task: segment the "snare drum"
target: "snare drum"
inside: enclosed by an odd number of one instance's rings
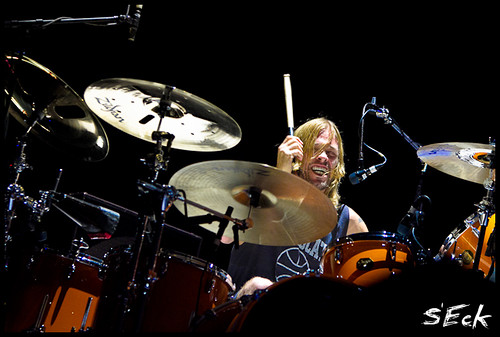
[[[31,331],[42,332],[60,332],[87,331],[93,327],[94,317],[101,293],[102,285],[101,271],[106,267],[101,260],[86,254],[80,253],[75,257],[60,255],[48,250],[46,250],[33,258],[33,262],[29,268],[29,275],[17,288],[7,304],[6,332],[15,332]]]
[[[462,224],[451,232],[445,240],[436,258],[438,259],[449,260],[454,262],[466,269],[472,269],[478,243],[480,230],[480,220],[478,214],[473,214],[466,219]],[[495,226],[495,213],[488,220],[487,226],[485,230],[485,235],[479,263],[478,269],[482,271],[487,275],[490,270],[492,262],[492,256],[486,256],[487,244],[491,234]]]
[[[410,248],[411,244],[409,240],[398,234],[383,231],[377,232],[357,233],[338,239],[333,247],[326,252],[321,261],[324,275],[345,280],[359,286],[368,287],[384,281],[408,268],[412,268],[415,264],[412,253]]]
[[[213,308],[227,300],[230,292],[234,287],[227,273],[210,263],[198,258],[180,253],[169,253],[163,252],[159,257],[156,265],[155,274],[156,279],[152,282],[148,291],[142,319],[142,331],[153,332],[184,332],[189,331],[192,320],[200,316],[208,310]]]

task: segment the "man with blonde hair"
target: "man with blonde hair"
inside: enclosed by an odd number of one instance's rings
[[[325,118],[316,118],[305,123],[296,129],[293,136],[287,136],[278,148],[277,163],[276,167],[280,170],[294,174],[304,179],[325,193],[331,200],[338,212],[338,222],[334,230],[325,237],[309,243],[287,247],[263,246],[247,243],[241,244],[239,248],[232,251],[228,271],[237,286],[243,285],[236,296],[251,295],[255,290],[267,288],[273,283],[285,278],[301,274],[307,271],[318,271],[321,258],[331,243],[339,238],[350,234],[369,231],[367,226],[356,212],[347,206],[340,203],[339,188],[341,181],[345,174],[344,153],[341,135],[336,125],[331,121]]]

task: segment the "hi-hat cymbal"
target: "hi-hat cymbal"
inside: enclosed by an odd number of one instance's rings
[[[257,192],[260,197],[252,211],[250,217],[253,221],[253,227],[239,233],[239,240],[246,242],[263,245],[284,246],[301,244],[314,241],[325,236],[334,229],[337,223],[337,213],[330,199],[313,185],[298,177],[264,164],[240,161],[226,161],[222,160],[197,163],[186,167],[175,173],[170,180],[169,184],[186,192],[186,198],[221,213],[225,213],[228,206],[234,207],[231,217],[238,219],[246,219],[249,214],[250,193]],[[188,205],[188,216],[203,215],[207,212]],[[218,228],[217,224],[201,225],[213,232],[217,232]],[[234,237],[230,225],[223,235],[230,237]],[[179,200],[174,203],[179,210],[184,210],[184,204]]]
[[[418,149],[417,154],[420,159],[432,167],[447,174],[469,181],[481,184],[489,177],[492,160],[493,146],[477,143],[452,142],[448,143],[439,143],[427,145]]]
[[[78,159],[91,162],[103,160],[107,156],[109,149],[107,136],[101,124],[79,95],[67,84],[50,70],[33,60],[25,56],[20,57],[7,55],[6,60],[12,70],[12,76],[17,80],[12,88],[6,88],[7,92],[12,95],[9,113],[19,122],[28,129],[36,119],[40,119],[30,132],[48,144]]]
[[[119,78],[111,78],[98,81],[90,85],[84,93],[84,98],[89,107],[101,118],[118,129],[138,138],[151,142],[155,142],[152,138],[152,133],[158,129],[160,118],[160,103],[165,90],[170,90],[168,102],[172,108],[162,121],[160,131],[169,132],[175,136],[171,147],[178,149],[196,151],[218,151],[231,148],[238,144],[241,139],[241,130],[238,124],[226,113],[218,107],[203,99],[185,91],[158,83],[135,79]]]

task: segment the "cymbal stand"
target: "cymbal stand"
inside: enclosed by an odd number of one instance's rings
[[[43,119],[45,115],[36,109],[33,103],[33,114],[31,119],[31,123],[24,134],[19,139],[17,145],[20,149],[18,156],[12,165],[15,175],[13,182],[8,187],[5,195],[6,207],[4,213],[4,233],[3,252],[4,270],[8,270],[8,258],[7,245],[12,239],[10,232],[12,226],[12,222],[16,217],[16,207],[18,203],[26,205],[34,216],[36,221],[40,222],[43,215],[50,210],[51,202],[51,194],[57,189],[62,173],[61,168],[53,191],[40,191],[41,196],[38,201],[26,195],[22,186],[18,184],[22,172],[26,169],[32,169],[32,166],[28,164],[26,155],[27,139],[31,131],[38,122]]]
[[[494,172],[495,145],[495,141],[490,139],[490,145],[493,145],[493,150],[492,150],[490,166],[489,178],[485,180],[483,185],[486,190],[486,195],[479,204],[474,205],[478,207],[477,212],[479,217],[480,227],[478,242],[475,255],[472,269],[477,272],[478,269],[483,247],[486,229],[489,223],[489,219],[493,214],[495,212],[495,208],[493,200],[493,196],[495,189],[495,182],[493,178]]]
[[[252,227],[253,226],[252,222],[250,218],[244,219],[243,220],[234,218],[229,215],[224,214],[209,208],[205,206],[190,200],[185,197],[181,195],[180,190],[178,190],[174,187],[170,185],[161,185],[157,183],[150,183],[140,180],[139,179],[138,184],[141,188],[149,190],[168,194],[169,197],[172,198],[171,202],[178,200],[190,205],[208,212],[212,214],[216,217],[220,219],[224,219],[237,225],[237,229],[243,231]],[[228,209],[226,214],[232,213],[232,209]],[[164,201],[165,204],[165,198]]]
[[[162,97],[159,103],[159,109],[158,113],[160,117],[157,130],[153,132],[151,136],[154,141],[156,141],[155,149],[154,153],[148,155],[150,160],[145,159],[141,160],[152,169],[152,178],[149,180],[153,183],[156,182],[160,171],[166,171],[169,163],[171,146],[175,136],[167,132],[160,131],[162,122],[167,115],[171,115],[173,110],[171,106],[170,96],[175,87],[165,85]],[[165,140],[167,140],[167,144],[164,152],[162,147]]]

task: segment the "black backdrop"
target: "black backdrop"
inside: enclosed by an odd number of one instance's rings
[[[495,105],[488,20],[473,23],[467,19],[476,12],[468,7],[400,9],[391,12],[334,5],[303,8],[291,5],[269,8],[255,2],[235,7],[211,4],[160,2],[145,3],[135,43],[129,42],[126,26],[104,27],[84,25],[54,25],[25,34],[24,30],[6,30],[7,50],[24,50],[26,54],[56,73],[82,96],[86,87],[97,80],[110,77],[128,77],[169,84],[198,95],[220,107],[235,119],[242,129],[243,138],[236,147],[222,152],[202,153],[172,150],[170,168],[159,179],[164,183],[180,168],[196,162],[220,159],[232,159],[274,164],[277,146],[286,134],[286,120],[282,74],[291,73],[296,126],[307,119],[321,114],[335,121],[343,132],[348,174],[357,169],[358,143],[358,124],[363,105],[374,97],[390,111],[392,117],[413,140],[423,145],[439,142],[476,142],[486,144],[493,134]],[[88,192],[134,210],[136,178],[145,178],[139,159],[153,150],[153,145],[119,131],[103,122],[110,144],[110,153],[104,161],[97,163],[82,163],[34,141],[29,159],[35,170],[24,174],[36,176],[34,190],[51,188],[59,167],[65,169],[60,188],[64,192]],[[420,165],[414,149],[389,126],[371,116],[365,120],[366,142],[386,155],[389,161],[382,170],[361,184],[353,187],[346,178],[341,188],[342,199],[362,216],[371,230],[395,231],[399,221],[408,209],[415,195]],[[480,185],[452,177],[430,168],[425,176],[424,191],[432,200],[432,208],[428,214],[422,236],[426,246],[434,251],[449,232],[475,210],[474,203],[480,201],[485,192]],[[59,4],[53,7],[47,5],[17,6],[6,12],[9,19],[51,19],[62,16],[77,17],[99,17],[125,14],[126,5],[109,3],[92,6],[87,3]],[[380,159],[366,150],[366,166],[378,163]]]
[[[363,105],[374,97],[389,110],[392,117],[413,140],[423,145],[441,142],[476,142],[486,144],[495,131],[496,96],[492,61],[493,55],[491,22],[482,14],[487,10],[465,6],[405,8],[326,5],[278,5],[268,8],[266,4],[251,2],[236,5],[190,2],[155,1],[145,3],[135,42],[130,43],[126,26],[104,27],[84,25],[52,25],[40,31],[4,30],[6,51],[22,51],[57,74],[82,96],[86,87],[95,81],[111,77],[129,77],[169,84],[197,95],[215,104],[234,118],[242,129],[243,138],[236,147],[222,152],[203,153],[172,150],[169,169],[159,177],[163,184],[178,170],[192,163],[221,159],[242,160],[274,165],[277,146],[285,136],[287,128],[282,74],[291,73],[296,126],[309,118],[323,115],[335,121],[343,132],[348,174],[357,169],[358,141],[357,128]],[[102,122],[111,143],[107,159],[97,163],[80,162],[37,141],[30,142],[28,159],[35,169],[23,173],[21,183],[30,195],[37,197],[37,190],[52,188],[59,168],[65,169],[59,190],[65,193],[85,191],[133,210],[139,210],[135,180],[147,178],[139,160],[154,149],[152,144],[136,139]],[[420,163],[413,148],[389,126],[369,115],[365,125],[365,141],[386,155],[389,161],[380,171],[361,184],[352,186],[346,178],[341,187],[342,200],[361,215],[371,230],[385,230],[393,232],[413,201],[417,185]],[[428,168],[422,189],[433,201],[420,234],[422,243],[435,254],[445,237],[475,209],[474,203],[479,202],[485,193],[481,185],[458,179]],[[126,5],[100,1],[99,5],[81,2],[8,6],[4,12],[7,19],[51,19],[62,16],[83,17],[111,16],[125,13]],[[6,142],[10,163],[18,130],[13,121]],[[380,159],[366,150],[366,167],[378,163]]]

